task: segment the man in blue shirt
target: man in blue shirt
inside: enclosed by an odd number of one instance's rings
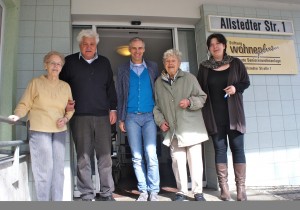
[[[158,68],[155,62],[144,60],[143,55],[145,51],[145,43],[141,38],[135,37],[130,40],[129,45],[129,50],[131,54],[131,60],[123,64],[118,68],[117,83],[117,93],[118,103],[117,108],[119,124],[119,127],[122,132],[127,132],[128,141],[131,149],[133,166],[138,183],[137,188],[141,192],[137,201],[158,201],[158,194],[160,187],[159,167],[156,149],[156,144],[157,128],[155,122],[154,123],[153,111],[155,101],[154,96],[154,83],[158,75]]]

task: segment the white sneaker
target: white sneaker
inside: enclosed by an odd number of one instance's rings
[[[147,192],[144,192],[140,193],[140,194],[137,200],[135,201],[148,201],[148,193]]]
[[[150,196],[149,200],[152,201],[159,201],[158,194],[156,192],[152,192],[151,194],[150,192]]]

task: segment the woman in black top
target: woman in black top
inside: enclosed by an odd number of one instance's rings
[[[243,98],[242,94],[245,89],[249,87],[250,83],[248,74],[244,65],[240,59],[227,55],[226,51],[227,41],[223,34],[211,34],[207,39],[207,46],[210,54],[210,58],[200,64],[199,70],[197,78],[202,88],[207,95],[206,103],[202,110],[204,119],[208,133],[212,137],[215,153],[215,162],[219,185],[221,189],[220,199],[226,201],[231,200],[228,183],[228,176],[227,153],[228,143],[232,153],[235,178],[237,190],[237,201],[247,200],[245,188],[246,166],[246,162],[244,150],[244,134],[246,130],[245,121],[245,117],[243,105]]]

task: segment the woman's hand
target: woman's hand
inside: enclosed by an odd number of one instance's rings
[[[67,124],[68,120],[68,118],[66,117],[62,117],[64,118],[60,118],[56,121],[58,122],[56,123],[58,128],[62,128],[63,127]]]
[[[10,118],[8,119],[15,121],[17,121],[21,118],[16,115],[11,115],[7,117]]]
[[[185,109],[190,106],[190,100],[188,99],[183,99],[179,102],[179,106],[183,109]]]
[[[236,93],[236,88],[232,85],[229,86],[224,89],[223,89],[226,93],[228,96],[229,98],[230,96],[231,95],[232,95]]]
[[[169,125],[167,121],[165,121],[160,125],[160,129],[164,132],[165,132],[169,130]]]

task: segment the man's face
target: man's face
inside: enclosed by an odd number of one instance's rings
[[[83,37],[82,41],[79,46],[80,48],[81,53],[85,59],[89,60],[93,58],[94,58],[97,48],[96,38],[84,37]]]
[[[131,42],[130,47],[129,45],[129,50],[131,54],[131,59],[133,63],[141,63],[143,58],[143,55],[145,51],[145,47],[142,41],[138,40]]]

